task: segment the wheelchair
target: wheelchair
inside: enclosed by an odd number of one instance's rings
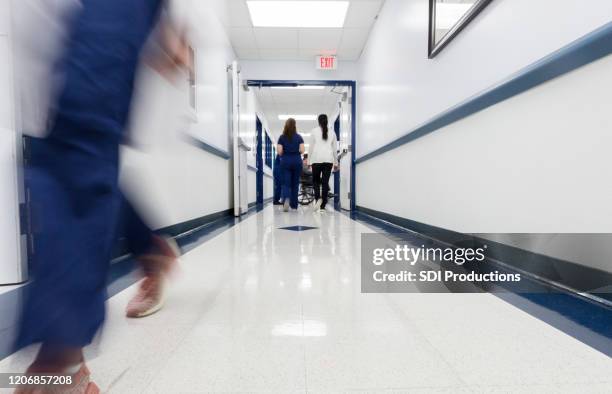
[[[300,178],[300,183],[298,197],[298,201],[300,205],[306,206],[311,204],[315,201],[314,184],[312,172],[308,171],[303,171]],[[328,201],[334,204],[335,194],[330,191],[328,197]]]
[[[313,177],[312,173],[307,171],[303,171],[300,178],[300,183],[299,187],[298,200],[299,204],[305,206],[309,205],[313,203],[315,198],[314,193],[314,188]]]

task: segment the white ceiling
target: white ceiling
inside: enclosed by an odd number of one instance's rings
[[[227,22],[227,27],[230,39],[237,55],[240,59],[249,60],[314,60],[317,55],[325,55],[336,54],[340,60],[355,61],[359,59],[366,43],[373,24],[385,0],[351,0],[343,29],[341,28],[253,28],[246,0],[227,0],[229,4],[229,18]]]
[[[269,87],[257,88],[259,87],[250,87],[255,93],[264,114],[268,122],[269,131],[277,140],[282,131],[285,122],[278,119],[278,115],[312,115],[327,114],[330,119],[330,126],[334,120],[330,118],[337,112],[338,107],[338,103],[342,96],[342,93],[347,91],[347,87],[326,87],[322,90],[273,89]],[[317,121],[297,121],[298,133],[308,133],[314,128],[318,126]],[[332,90],[339,93],[338,94],[332,93]]]

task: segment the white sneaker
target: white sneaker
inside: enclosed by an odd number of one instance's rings
[[[321,208],[322,213],[323,212],[332,213],[335,211],[335,206],[334,208],[333,202],[328,202],[324,208]]]
[[[286,199],[283,204],[283,208],[284,212],[288,212],[289,210],[290,204],[288,199]]]
[[[322,203],[322,199],[319,199],[315,201],[313,208],[315,212],[318,212],[320,210]]]

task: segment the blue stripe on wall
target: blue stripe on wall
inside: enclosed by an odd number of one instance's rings
[[[606,56],[612,53],[612,21],[602,27],[520,71],[503,82],[472,98],[446,111],[394,141],[357,159],[355,163],[359,164],[404,145],[469,116],[551,80]]]

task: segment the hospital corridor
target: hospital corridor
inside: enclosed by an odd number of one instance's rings
[[[612,393],[612,197],[612,117],[612,2],[603,0],[523,0],[0,0],[0,267],[0,394],[186,393]]]

